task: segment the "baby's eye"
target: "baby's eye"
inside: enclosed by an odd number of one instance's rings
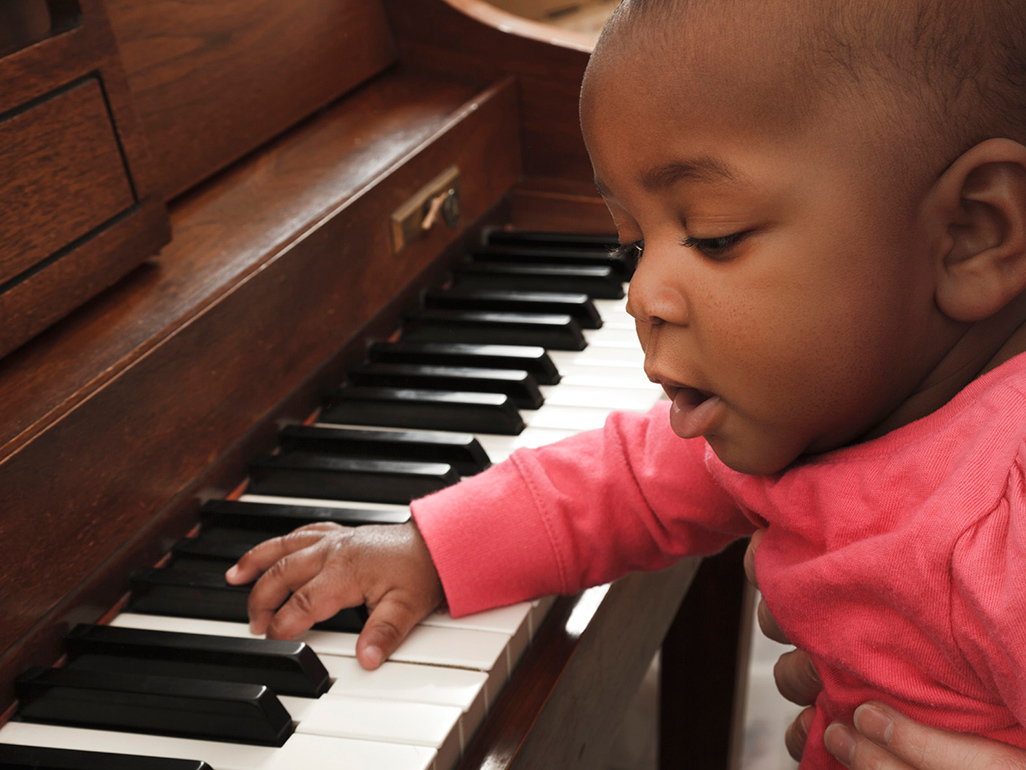
[[[635,269],[641,257],[644,247],[644,240],[638,240],[636,241],[619,245],[611,252],[611,256],[616,259],[624,261],[628,266],[631,272]]]
[[[687,248],[694,248],[706,257],[715,260],[721,260],[729,258],[731,248],[747,235],[747,231],[713,238],[703,238],[687,237],[682,241],[682,245]]]

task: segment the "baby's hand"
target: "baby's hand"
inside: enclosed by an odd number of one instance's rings
[[[374,670],[395,650],[414,625],[445,601],[441,585],[425,543],[413,522],[402,525],[368,526],[349,528],[330,523],[309,524],[287,535],[269,540],[251,549],[225,575],[230,584],[245,584],[259,577],[249,596],[250,631],[277,639],[291,639],[344,608],[366,604],[371,613],[357,641],[357,657],[363,668]]]

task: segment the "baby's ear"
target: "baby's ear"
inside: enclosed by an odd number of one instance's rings
[[[974,146],[958,158],[944,173],[933,188],[935,210],[946,229],[946,237],[941,240],[936,299],[941,311],[956,321],[975,322],[992,316],[1012,299],[1026,290],[1026,147],[1011,139],[988,139]]]

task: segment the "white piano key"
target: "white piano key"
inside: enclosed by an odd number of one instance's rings
[[[280,748],[212,741],[207,741],[12,721],[0,728],[0,741],[20,745],[42,746],[83,751],[109,751],[140,756],[204,760],[216,770],[375,770],[435,770],[436,751],[428,747],[397,743],[392,744],[317,735],[295,734]]]
[[[568,385],[560,384],[555,386],[539,386],[546,403],[540,409],[547,407],[600,408],[609,410],[630,411],[648,411],[655,403],[663,391],[655,387],[643,388],[624,388]]]
[[[620,366],[643,371],[644,359],[644,353],[637,344],[634,349],[627,347],[605,347],[590,345],[580,351],[549,351],[549,356],[559,371],[566,367],[579,363],[592,362],[607,366]]]
[[[289,504],[323,507],[344,508],[355,508],[360,509],[396,511],[409,513],[409,505],[356,501],[349,501],[329,499],[299,498],[253,494],[248,493],[241,495],[238,499],[243,502]]]
[[[326,695],[313,700],[296,727],[297,735],[313,735],[397,744],[424,746],[436,750],[438,770],[450,770],[458,762],[461,751],[459,725],[462,710],[455,707],[413,702],[385,701],[345,696]]]
[[[611,366],[599,361],[585,361],[567,365],[560,370],[562,376],[559,385],[548,387],[558,387],[562,385],[570,385],[596,387],[637,388],[651,389],[659,387],[654,383],[650,381],[642,368],[633,366]]]
[[[520,414],[526,426],[533,428],[543,428],[581,431],[594,429],[602,427],[612,408],[595,408],[559,406],[545,404],[537,410],[521,410]]]
[[[513,436],[493,434],[474,434],[492,462],[496,464],[505,460],[516,450],[522,448],[534,448],[547,445],[559,440],[572,436],[580,431],[573,429],[557,429],[528,427],[518,435]]]
[[[461,749],[465,749],[467,743],[482,723],[491,706],[486,696],[487,673],[437,666],[419,665],[387,661],[373,672],[364,670],[354,658],[322,654],[321,659],[333,681],[329,694],[385,700],[437,704],[461,709],[460,732]]]
[[[589,346],[593,344],[608,347],[621,347],[640,349],[640,344],[634,327],[627,328],[614,323],[608,323],[597,329],[583,329],[583,334]]]
[[[528,602],[522,602],[514,605],[494,609],[455,619],[446,613],[436,613],[427,617],[420,624],[445,628],[455,628],[502,633],[510,636],[506,648],[507,665],[512,673],[530,642],[531,636],[531,626],[529,621],[532,605]]]
[[[627,284],[624,285],[625,295],[622,299],[611,299],[595,298],[592,300],[601,317],[605,320],[621,316],[632,320],[626,310],[627,302]]]

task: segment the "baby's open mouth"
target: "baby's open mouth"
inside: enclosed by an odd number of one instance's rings
[[[709,392],[681,385],[672,395],[673,403],[670,416],[671,426],[676,434],[684,438],[693,438],[703,435],[709,430],[720,415],[722,400],[717,396]]]

